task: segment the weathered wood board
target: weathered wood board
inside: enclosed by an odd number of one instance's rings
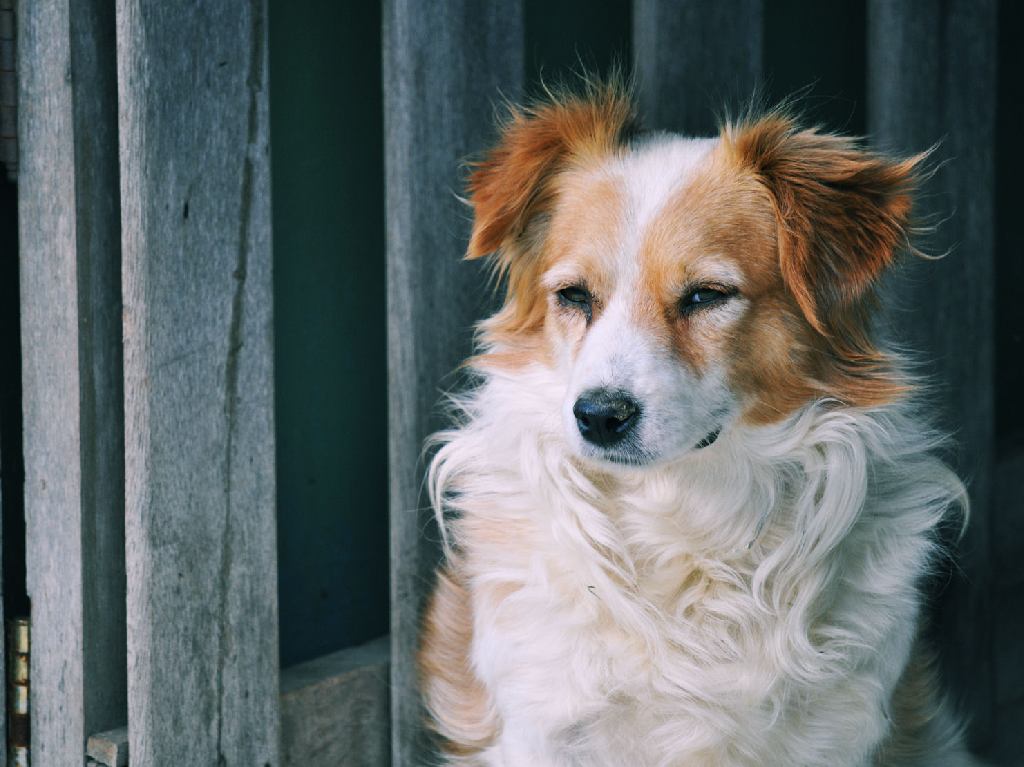
[[[153,0],[117,0],[117,28],[123,256],[129,739],[132,767],[174,763],[202,765],[279,765],[278,635],[276,549],[269,153],[265,2],[210,1],[195,7]]]
[[[994,161],[996,98],[996,3],[992,0],[955,0],[939,5],[928,0],[870,0],[868,4],[868,122],[870,139],[881,149],[905,155],[923,151],[941,140],[934,162],[943,163],[924,190],[917,215],[922,223],[938,225],[936,233],[921,242],[926,251],[947,256],[937,261],[907,259],[905,271],[886,287],[886,301],[895,333],[917,354],[934,386],[933,397],[940,425],[955,436],[959,469],[969,480],[972,508],[970,525],[934,615],[944,670],[964,709],[972,718],[972,743],[981,747],[992,737],[993,665],[991,655],[991,542],[994,442],[993,366],[994,362]]]
[[[639,85],[639,108],[644,125],[655,129],[677,131],[689,135],[714,135],[725,108],[737,109],[748,104],[762,75],[764,39],[763,26],[764,0],[727,0],[723,2],[703,2],[699,0],[635,0],[633,20],[634,55]]]
[[[18,16],[20,176],[19,203],[27,572],[28,593],[32,600],[31,704],[33,761],[38,764],[81,764],[87,734],[125,720],[125,641],[120,272],[117,119],[113,3],[105,0],[42,0],[20,4]]]
[[[389,656],[391,643],[387,636],[358,647],[349,648],[283,670],[281,676],[281,714],[282,762],[285,767],[384,767],[390,764]]]
[[[472,324],[485,312],[491,294],[479,265],[459,262],[468,240],[469,211],[455,196],[463,191],[461,162],[488,147],[500,97],[517,98],[521,92],[524,67],[522,6],[518,0],[494,3],[459,0],[425,3],[408,0],[386,0],[383,18],[387,232],[392,645],[392,758],[395,765],[424,764],[421,709],[416,682],[415,656],[420,614],[438,557],[437,536],[421,491],[424,467],[420,459],[424,437],[443,424],[438,406],[442,389],[458,384],[452,373],[470,352]]]
[[[128,734],[126,726],[115,729],[89,736],[86,748],[86,757],[104,767],[128,767]]]

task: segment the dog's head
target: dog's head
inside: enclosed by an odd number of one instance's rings
[[[919,156],[898,162],[863,150],[853,139],[802,129],[783,109],[724,126],[718,139],[692,139],[671,135],[634,136],[631,103],[616,87],[593,86],[588,93],[513,112],[497,147],[475,168],[469,181],[475,220],[467,257],[492,256],[509,287],[504,307],[483,325],[488,350],[481,363],[512,368],[540,363],[556,373],[566,386],[560,408],[566,439],[578,454],[594,460],[636,465],[663,462],[709,445],[722,429],[736,422],[767,423],[783,418],[815,398],[826,397],[865,407],[898,397],[901,382],[870,338],[869,313],[873,288],[905,240]]]

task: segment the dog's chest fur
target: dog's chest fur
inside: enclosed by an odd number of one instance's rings
[[[642,764],[658,764],[670,753],[681,759],[680,743],[657,743],[656,731],[669,727],[688,732],[691,756],[717,747],[719,738],[701,723],[700,703],[680,707],[680,700],[694,695],[685,689],[687,669],[699,665],[709,684],[706,694],[746,711],[745,720],[762,707],[768,664],[756,649],[765,644],[740,620],[714,608],[744,598],[745,584],[718,579],[695,558],[683,555],[643,566],[628,577],[586,559],[587,553],[565,549],[560,531],[533,529],[533,546],[508,552],[503,570],[509,580],[475,589],[473,605],[477,628],[472,655],[477,671],[493,693],[505,721],[506,735],[519,731],[504,747],[515,749],[524,741],[537,740],[522,756],[506,757],[507,763],[559,756],[568,764],[601,764],[602,754],[621,753],[624,747]]]
[[[812,410],[766,434],[736,433],[693,463],[638,477],[589,477],[536,432],[523,428],[513,444],[481,422],[455,434],[442,459],[462,473],[461,515],[451,530],[461,552],[457,575],[468,592],[472,617],[471,664],[499,721],[494,741],[470,763],[490,765],[618,765],[626,752],[636,765],[866,764],[887,732],[889,698],[912,649],[917,607],[916,579],[930,548],[930,530],[958,485],[946,468],[922,451],[910,453],[899,471],[865,448],[863,433],[880,427],[869,415],[859,424],[833,412]]]

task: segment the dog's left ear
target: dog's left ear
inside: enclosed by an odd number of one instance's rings
[[[918,172],[926,154],[899,161],[866,151],[854,139],[810,130],[800,130],[790,116],[778,111],[760,119],[725,127],[722,138],[743,164],[753,169],[768,189],[776,207],[779,226],[778,245],[782,277],[809,323],[824,336],[833,334],[833,318],[859,304],[907,241],[909,221]]]
[[[500,140],[479,163],[474,165],[468,181],[469,200],[474,210],[474,223],[466,256],[472,260],[497,252],[500,264],[510,257],[511,246],[525,232],[530,222],[549,207],[553,194],[553,182],[559,172],[574,164],[581,164],[614,151],[630,133],[634,118],[628,89],[614,79],[610,83],[589,82],[582,94],[554,96],[548,101],[525,108],[511,107],[509,119],[502,127]]]

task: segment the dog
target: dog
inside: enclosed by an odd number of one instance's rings
[[[965,485],[936,454],[944,439],[928,426],[909,365],[877,339],[878,281],[909,246],[913,197],[927,166],[927,153],[898,160],[868,151],[855,139],[803,127],[786,106],[726,122],[716,139],[638,132],[629,90],[614,83],[593,84],[511,112],[496,146],[472,169],[467,187],[474,217],[467,258],[489,258],[507,290],[502,307],[478,326],[479,353],[468,363],[480,380],[467,392],[452,396],[455,426],[437,435],[427,482],[444,536],[445,560],[425,615],[419,661],[424,702],[445,764],[513,767],[970,765],[959,722],[940,694],[919,629],[922,578],[942,555],[937,528],[966,519]]]

